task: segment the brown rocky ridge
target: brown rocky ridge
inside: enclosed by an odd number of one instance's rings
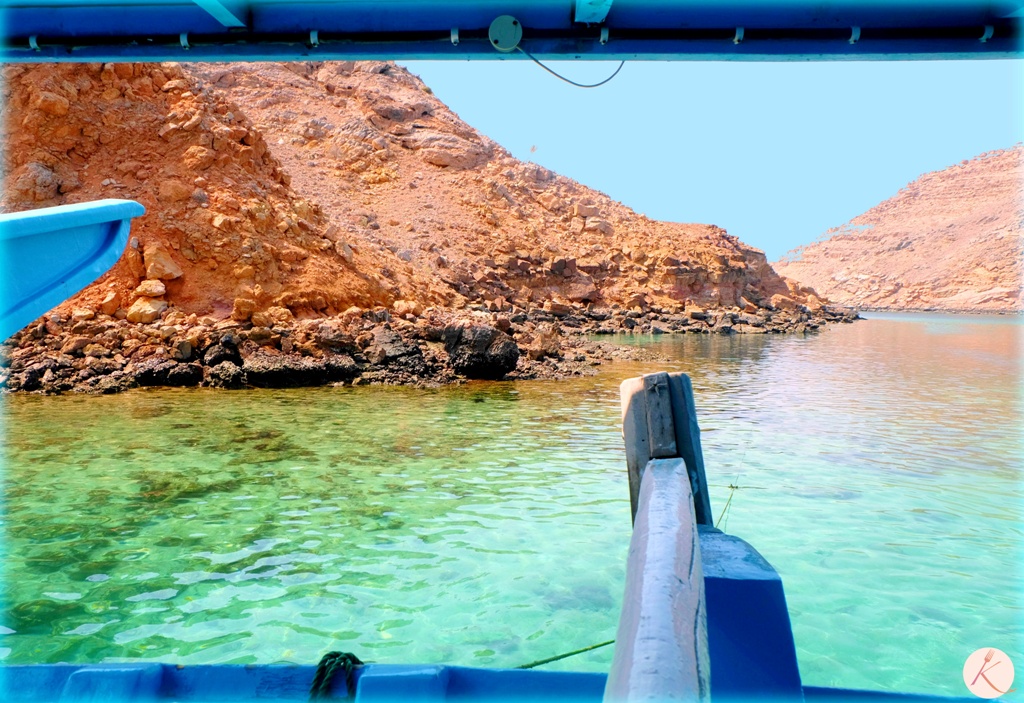
[[[946,169],[924,175],[881,204],[826,234],[826,239],[796,250],[773,265],[780,273],[813,287],[834,303],[856,307],[893,310],[932,310],[989,312],[1021,312],[1024,275],[1024,146],[1019,144],[1009,149],[989,152]]]
[[[267,386],[330,383],[442,383],[468,378],[530,378],[582,373],[607,359],[639,352],[586,340],[582,333],[673,332],[757,333],[816,330],[824,321],[851,319],[824,306],[812,291],[776,276],[763,255],[714,226],[652,222],[597,192],[533,164],[520,162],[457,118],[416,78],[391,62],[200,65],[160,64],[22,65],[5,68],[3,210],[12,211],[113,197],[137,199],[148,211],[133,222],[131,240],[123,258],[99,281],[8,340],[0,353],[0,384],[10,390],[114,392],[137,385]]]

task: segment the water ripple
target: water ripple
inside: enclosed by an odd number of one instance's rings
[[[1006,613],[1022,611],[1023,561],[1020,320],[882,316],[813,337],[687,335],[644,340],[672,359],[667,365],[615,364],[596,378],[555,383],[493,383],[430,391],[396,388],[265,390],[229,394],[202,390],[141,391],[113,397],[6,397],[7,507],[4,543],[8,598],[0,657],[8,662],[164,660],[185,663],[313,663],[330,648],[356,651],[378,661],[514,666],[614,637],[630,530],[617,387],[623,377],[664,368],[689,372],[695,387],[713,507],[724,528],[749,540],[778,568],[785,581],[805,683],[958,694],[963,656],[983,645],[1012,651],[1021,634]],[[610,648],[558,663],[551,668],[606,670]]]

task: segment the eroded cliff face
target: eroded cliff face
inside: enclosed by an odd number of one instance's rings
[[[1024,276],[1024,147],[1018,145],[1010,149],[990,152],[943,170],[924,175],[881,204],[826,235],[830,238],[801,248],[774,265],[778,272],[813,287],[833,302],[856,307],[901,310],[930,309],[957,311],[1022,311],[1022,287]]]
[[[460,307],[469,302],[528,305],[547,302],[682,306],[686,304],[758,307],[777,295],[806,299],[775,275],[760,253],[713,226],[651,222],[599,193],[533,164],[520,162],[457,118],[419,80],[394,63],[194,65],[48,65],[8,68],[5,208],[13,210],[110,197],[136,198],[148,212],[132,226],[137,243],[109,276],[67,306],[96,308],[112,289],[118,296],[118,308],[130,309],[147,274],[146,255],[168,261],[175,276],[164,275],[163,301],[182,312],[219,317],[284,306],[299,315],[334,314],[352,306],[392,305],[396,300]]]
[[[572,334],[625,331],[774,332],[811,330],[834,316],[810,291],[777,276],[762,254],[713,226],[652,222],[596,191],[512,156],[457,118],[418,79],[393,63],[195,65],[162,64],[22,65],[5,68],[3,209],[20,210],[115,197],[138,200],[148,211],[132,224],[132,239],[123,257],[107,275],[0,347],[0,387],[18,390],[120,390],[137,385],[303,385],[328,382],[446,382],[462,377],[549,377],[582,372],[620,352],[588,346]]]
[[[227,317],[237,305],[242,311],[284,306],[295,312],[387,303],[389,282],[375,272],[381,265],[376,256],[338,245],[320,206],[289,189],[289,180],[261,134],[240,109],[212,91],[204,91],[180,66],[143,64],[10,66],[6,71],[4,155],[6,176],[2,207],[16,210],[114,197],[135,199],[148,211],[132,225],[133,243],[111,273],[64,306],[67,310],[111,308],[129,310],[138,299],[147,298],[182,312]],[[146,279],[160,280],[165,292],[154,284],[147,291],[135,292]]]

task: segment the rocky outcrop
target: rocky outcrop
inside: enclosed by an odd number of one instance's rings
[[[1021,188],[1024,178],[1024,147],[1018,145],[1010,149],[987,153],[942,171],[926,174],[886,201],[826,235],[826,239],[799,249],[774,265],[779,272],[814,288],[833,302],[854,307],[899,310],[999,311],[1023,311],[1022,284],[1024,280],[1024,201]]]
[[[446,351],[456,372],[468,378],[483,379],[500,379],[515,369],[521,353],[514,340],[502,331],[488,325],[470,324],[463,322],[444,329],[443,337]]]
[[[298,315],[330,317],[354,305],[367,308],[401,302],[459,308],[477,302],[497,311],[546,303],[677,307],[689,305],[770,307],[773,294],[799,297],[768,267],[763,255],[713,226],[652,222],[598,193],[536,165],[520,162],[457,118],[415,77],[393,63],[341,63],[212,65],[140,64],[11,66],[6,69],[7,91],[4,102],[7,178],[1,206],[14,210],[115,196],[137,199],[148,213],[134,222],[132,244],[112,273],[65,305],[149,322],[171,310],[238,320],[277,307]],[[167,290],[157,297],[139,288],[146,281],[163,281]]]
[[[656,306],[683,309],[686,305],[770,307],[771,295],[793,296],[801,305],[809,301],[775,274],[762,254],[713,226],[652,222],[604,195],[534,164],[521,162],[452,114],[419,79],[397,65],[380,62],[293,64],[199,65],[187,68],[195,78],[243,108],[289,176],[289,186],[300,197],[316,202],[329,220],[335,240],[394,258],[384,266],[396,299],[458,308],[477,303],[497,312],[556,304]]]
[[[558,378],[589,373],[608,360],[651,357],[642,348],[591,342],[591,336],[631,332],[654,334],[763,334],[816,331],[825,322],[852,322],[854,315],[828,311],[779,310],[761,315],[690,308],[684,315],[657,308],[645,312],[617,307],[606,310],[573,309],[560,318],[542,310],[504,314],[491,313],[480,307],[463,313],[429,308],[413,321],[392,318],[386,309],[348,311],[345,315],[327,319],[293,320],[288,326],[260,327],[245,322],[188,316],[176,311],[153,323],[139,324],[114,318],[66,319],[57,312],[0,345],[0,387],[15,391],[115,393],[139,386],[205,386],[223,388],[304,386],[330,384],[401,384],[434,385],[469,378]]]
[[[588,372],[594,364],[629,353],[590,343],[579,336],[623,331],[745,333],[812,331],[827,321],[845,319],[823,307],[810,290],[777,277],[762,255],[714,226],[653,222],[599,193],[533,164],[523,163],[458,119],[418,79],[394,64],[345,62],[276,65],[62,64],[9,66],[5,69],[3,210],[16,210],[114,197],[136,199],[148,210],[132,224],[132,237],[123,257],[105,277],[0,346],[0,385],[12,390],[113,392],[137,385],[279,386],[330,383],[445,383],[463,378],[554,377]]]
[[[204,87],[188,70],[176,64],[47,64],[10,66],[4,71],[3,130],[5,183],[0,204],[9,211],[114,197],[135,199],[146,207],[146,215],[133,220],[131,244],[112,271],[73,299],[61,310],[86,309],[139,323],[149,323],[172,311],[227,318],[235,310],[241,318],[279,306],[300,314],[330,314],[352,305],[390,304],[389,285],[378,272],[388,263],[372,253],[364,256],[352,243],[347,261],[335,251],[336,236],[318,205],[288,189],[289,179],[261,133],[238,106]],[[53,99],[39,100],[43,93],[64,98],[68,110],[53,112]]]
[[[261,349],[245,359],[242,368],[242,380],[244,384],[254,387],[290,387],[313,386],[349,381],[358,375],[358,367],[351,357],[340,355],[325,355],[321,357],[302,357],[269,352]]]

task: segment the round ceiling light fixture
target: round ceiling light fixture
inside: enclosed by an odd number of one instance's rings
[[[499,52],[506,53],[514,51],[518,46],[523,34],[522,26],[517,19],[510,15],[503,15],[494,19],[489,28],[488,35],[492,46]]]

